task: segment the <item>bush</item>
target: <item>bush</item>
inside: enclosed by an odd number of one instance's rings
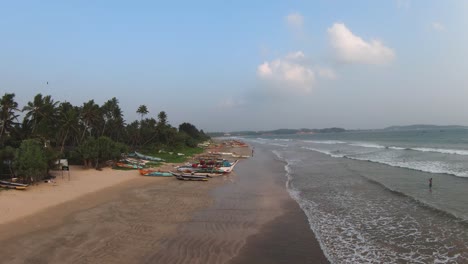
[[[30,183],[33,182],[37,182],[43,179],[47,174],[48,163],[47,156],[42,145],[39,141],[32,139],[22,141],[21,146],[17,150],[14,164],[17,174],[22,180],[24,182]]]

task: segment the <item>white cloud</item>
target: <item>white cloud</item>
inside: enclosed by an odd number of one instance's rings
[[[289,60],[301,60],[305,58],[305,56],[303,52],[301,51],[295,51],[297,52],[293,52],[286,55],[285,58]]]
[[[298,93],[300,94],[309,93],[314,85],[315,81],[315,74],[312,69],[297,62],[296,60],[304,57],[304,54],[300,51],[289,54],[283,58],[263,63],[257,67],[257,76],[261,79],[265,81],[278,91],[282,91]]]
[[[432,24],[432,28],[436,31],[441,32],[441,31],[445,31],[445,29],[444,25],[440,24],[442,23],[437,22],[433,22]]]
[[[382,42],[373,39],[367,42],[360,37],[355,35],[342,23],[335,23],[332,27],[328,29],[329,40],[337,58],[342,61],[352,63],[377,64],[384,64],[388,63],[394,59],[395,55],[393,50],[385,46]]]
[[[294,13],[290,13],[290,14],[285,17],[287,18],[285,18],[288,25],[293,28],[300,29],[302,28],[303,24],[303,16],[300,14],[296,12]]]

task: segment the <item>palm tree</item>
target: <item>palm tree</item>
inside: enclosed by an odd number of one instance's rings
[[[58,109],[59,113],[58,125],[58,130],[57,137],[58,135],[58,140],[61,144],[61,148],[60,153],[64,154],[63,153],[64,147],[66,141],[73,138],[76,140],[78,133],[79,118],[79,114],[78,110],[72,105],[68,102],[63,102],[65,103],[61,103]]]
[[[98,105],[93,101],[95,100],[91,100],[81,106],[80,116],[80,120],[83,125],[84,126],[82,135],[80,141],[83,142],[85,135],[87,131],[91,133],[92,128],[93,129],[97,132],[97,126],[101,117],[101,111],[99,105]]]
[[[168,141],[168,136],[169,130],[171,127],[171,126],[167,124],[167,116],[165,112],[163,111],[161,111],[158,115],[158,122],[157,127],[156,127],[159,139],[160,142],[167,145]]]
[[[57,116],[57,105],[59,102],[54,102],[50,95],[44,97],[39,92],[34,98],[33,102],[28,102],[26,106],[22,110],[27,112],[24,119],[28,119],[33,122],[31,134],[36,134],[41,137],[45,139],[49,138],[52,133],[54,133],[54,129],[52,129],[56,126]]]
[[[101,136],[108,136],[113,140],[118,141],[125,126],[125,123],[123,118],[123,114],[118,104],[118,100],[114,97],[113,98],[104,103],[101,109],[103,116],[103,126]],[[107,130],[105,129],[110,128]]]
[[[164,126],[168,125],[167,124],[167,113],[166,115],[165,111],[161,111],[158,115],[158,119],[159,125]]]
[[[0,142],[3,142],[3,136],[11,131],[18,120],[17,117],[20,116],[15,114],[16,111],[19,111],[18,107],[18,103],[14,101],[15,94],[14,93],[8,94],[10,93],[5,93],[3,97],[0,100],[0,108],[1,106],[0,113]]]
[[[140,105],[136,112],[141,115],[141,117],[140,121],[142,121],[144,115],[148,114],[149,112],[146,106],[147,105]]]

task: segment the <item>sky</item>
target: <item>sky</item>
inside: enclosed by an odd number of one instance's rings
[[[393,125],[428,124],[449,125],[468,125],[468,1],[433,1],[420,0],[354,1],[321,0],[261,1],[242,0],[234,1],[46,1],[0,1],[0,93],[14,93],[21,108],[37,94],[50,95],[57,101],[81,105],[91,99],[101,105],[114,96],[118,99],[127,123],[138,119],[137,106],[146,105],[150,113],[147,117],[156,117],[160,111],[165,111],[173,127],[187,121],[206,131],[268,130],[282,128],[312,128],[341,127],[349,129],[381,128]]]

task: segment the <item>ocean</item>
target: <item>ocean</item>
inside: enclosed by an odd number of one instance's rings
[[[460,129],[446,130],[381,131],[373,131],[254,137],[242,138],[256,148],[263,148],[274,153],[278,161],[284,162],[284,173],[287,178],[287,187],[290,194],[298,203],[307,216],[312,230],[316,236],[324,252],[331,263],[468,263],[468,130]],[[432,177],[433,187],[429,188],[429,181]]]

